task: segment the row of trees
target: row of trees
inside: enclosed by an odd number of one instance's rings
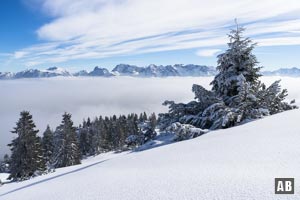
[[[103,118],[102,116],[98,117],[92,122],[88,117],[87,121],[83,121],[83,122],[79,129],[79,138],[80,144],[81,154],[85,156],[93,155],[109,151],[121,151],[129,147],[142,144],[148,140],[147,132],[155,132],[156,121],[156,117],[154,113],[147,117],[147,113],[143,113],[139,116],[136,114],[129,114],[128,116],[122,115],[118,117],[115,115],[111,117],[107,117]],[[135,144],[129,142],[128,139],[129,136],[134,136],[142,139]]]
[[[67,113],[63,114],[61,123],[53,132],[48,125],[41,138],[39,135],[31,114],[27,111],[20,112],[20,118],[12,132],[18,136],[8,145],[12,153],[10,159],[6,158],[5,166],[9,165],[10,176],[9,178],[15,180],[23,180],[46,172],[47,170],[79,164],[81,163],[81,159],[87,156],[95,155],[109,151],[117,151],[127,149],[144,143],[155,136],[156,117],[154,113],[148,117],[145,112],[140,115],[134,114],[109,117],[97,117],[92,122],[89,118],[76,128],[71,119],[71,114]],[[127,139],[134,137],[140,139],[133,141]]]

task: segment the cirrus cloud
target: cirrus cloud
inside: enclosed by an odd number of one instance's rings
[[[196,52],[196,56],[197,55],[201,57],[209,57],[213,56],[217,53],[221,51],[221,49],[202,49],[204,50],[199,50]]]
[[[240,23],[248,28],[247,35],[253,37],[261,46],[284,45],[298,45],[300,38],[300,11],[300,2],[296,0],[290,0],[287,4],[286,0],[267,0],[263,1],[253,0],[240,1],[230,0],[213,0],[209,1],[199,0],[110,0],[91,0],[87,1],[83,0],[27,0],[27,3],[41,8],[44,13],[52,17],[50,22],[42,26],[36,31],[37,35],[43,42],[17,51],[14,58],[26,63],[57,63],[72,60],[102,58],[123,55],[128,55],[181,49],[204,48],[211,49],[197,53],[203,56],[209,56],[214,54],[213,49],[220,49],[227,41],[226,34],[233,24],[233,19],[238,17]]]

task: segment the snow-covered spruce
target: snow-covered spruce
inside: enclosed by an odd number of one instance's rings
[[[142,112],[139,118],[139,121],[137,125],[138,129],[138,131],[136,134],[132,134],[127,137],[125,141],[127,148],[134,148],[140,146],[153,139],[157,136],[157,134],[155,130],[157,123],[157,121],[155,113],[152,113],[148,118],[145,112],[143,114]]]
[[[10,164],[10,159],[8,155],[6,154],[5,154],[2,161],[0,161],[0,173],[9,173],[10,171],[9,162]]]
[[[169,132],[174,132],[176,136],[175,139],[175,141],[179,141],[183,140],[190,139],[197,137],[206,133],[209,130],[205,130],[198,128],[194,127],[193,125],[187,124],[182,124],[178,122],[174,123],[165,130]]]
[[[32,119],[32,116],[28,111],[24,111],[20,113],[20,117],[21,116],[19,120],[16,124],[16,126],[12,132],[13,133],[18,134],[16,138],[12,140],[12,143],[8,145],[11,149],[12,153],[10,161],[10,174],[9,178],[18,181],[27,179],[31,177],[39,174],[45,170],[45,163],[43,158],[43,154],[41,142],[41,138],[37,136],[38,130],[35,129],[35,125]]]
[[[163,104],[169,106],[169,112],[164,114],[159,114],[159,124],[161,129],[165,129],[174,123],[178,122],[184,124],[189,124],[199,128],[211,130],[230,127],[269,115],[296,108],[292,103],[283,102],[288,93],[286,89],[281,90],[280,81],[276,81],[268,87],[259,81],[261,67],[257,67],[258,62],[255,55],[252,52],[256,44],[252,42],[249,38],[245,38],[241,35],[245,29],[237,25],[236,29],[231,31],[229,35],[230,42],[228,44],[228,48],[225,53],[218,55],[218,64],[217,68],[218,72],[211,84],[213,89],[210,91],[199,85],[193,85],[192,91],[194,92],[196,101],[192,101],[186,104],[182,103],[176,103],[172,101],[165,101]]]
[[[63,113],[63,119],[61,125],[57,127],[55,132],[54,135],[54,145],[53,164],[55,168],[64,167],[79,164],[81,163],[80,158],[81,158],[79,146],[77,137],[76,133],[76,129],[73,125],[73,123],[71,119],[71,114],[67,113]]]
[[[50,129],[49,124],[43,134],[42,142],[43,150],[44,153],[43,153],[46,164],[48,169],[50,169],[54,166],[52,166],[52,162],[54,150],[54,134],[52,130]]]

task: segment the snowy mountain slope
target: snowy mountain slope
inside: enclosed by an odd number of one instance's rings
[[[94,70],[88,73],[88,76],[98,76],[107,77],[114,76],[113,74],[109,72],[106,68],[103,68],[95,67]]]
[[[114,73],[116,75],[133,76],[139,76],[140,72],[141,72],[141,68],[134,65],[122,64],[120,64],[116,66],[112,71],[112,73]]]
[[[96,77],[94,76],[105,77],[109,77],[114,76],[114,74],[110,72],[105,68],[101,68],[97,66],[93,69],[93,70],[89,72],[85,70],[82,70],[73,74],[74,76],[79,77],[85,77],[89,76]]]
[[[88,76],[89,74],[90,73],[85,70],[81,70],[73,74],[75,76]]]
[[[187,65],[180,65],[176,64],[178,65],[174,65],[174,67],[178,72],[181,76],[212,76],[216,74],[216,70],[212,67],[208,67],[203,65],[195,65],[191,64]]]
[[[15,73],[7,72],[0,72],[0,79],[12,79],[29,78],[43,78],[48,77],[67,76],[71,76],[73,75],[66,70],[61,68],[53,67],[52,67],[45,70],[33,69],[29,69]]]
[[[10,72],[0,72],[0,79],[9,79],[13,78],[14,74]]]
[[[295,67],[291,68],[283,68],[273,71],[265,71],[264,70],[263,75],[270,76],[282,76],[299,77],[300,75],[300,69]]]
[[[9,177],[9,173],[0,173],[0,179],[2,183],[3,183],[9,182],[10,181],[6,179]]]
[[[112,199],[116,200],[149,199],[205,199],[258,199],[262,200],[269,199],[300,199],[300,169],[300,150],[299,146],[300,136],[300,125],[298,121],[300,114],[300,110],[294,110],[275,115],[240,126],[229,129],[214,131],[195,139],[171,144],[139,152],[115,154],[105,154],[85,160],[82,165],[59,169],[54,173],[19,183],[6,184],[0,188],[0,199],[11,200],[40,200],[50,200],[54,199],[59,200],[68,199],[77,200]],[[274,177],[295,177],[295,195],[274,195],[274,181]]]
[[[14,74],[13,78],[39,78],[48,77],[65,76],[71,76],[71,74],[67,71],[61,68],[53,67],[47,69],[46,70],[30,69],[24,71],[18,72],[15,74]]]

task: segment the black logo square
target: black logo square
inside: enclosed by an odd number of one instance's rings
[[[275,178],[275,194],[294,194],[294,178]]]

